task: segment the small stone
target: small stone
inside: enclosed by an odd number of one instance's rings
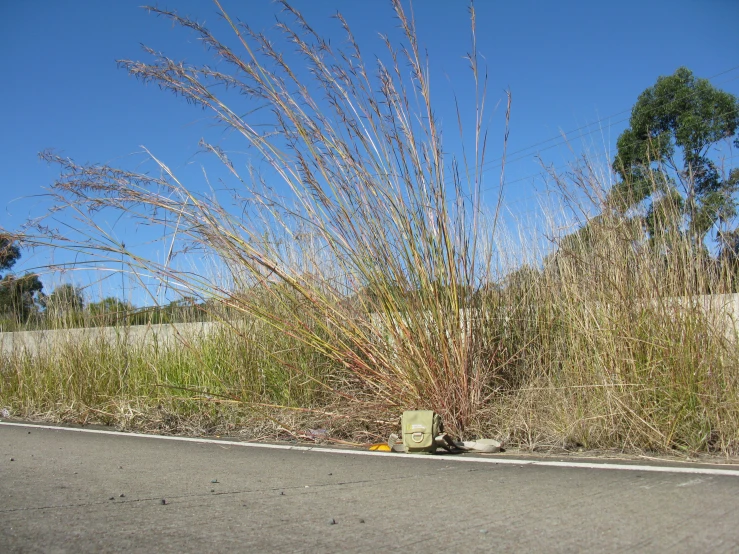
[[[482,534],[486,534],[489,532],[485,529],[481,529],[480,532]]]
[[[125,496],[126,495],[122,493],[118,496],[121,498],[124,498]]]
[[[74,474],[76,475],[79,473],[75,471]]]
[[[211,483],[215,484],[219,482],[218,481],[217,479],[213,479],[212,481],[211,479]]]
[[[32,431],[28,431],[27,435],[28,433],[30,436],[31,432]]]
[[[330,476],[334,475],[332,473],[328,473],[329,477]]]
[[[283,490],[282,492],[281,490],[280,495],[283,495],[284,497],[285,494]]]
[[[10,458],[10,461],[13,462],[16,460],[14,458]]]
[[[110,500],[114,500],[114,497],[112,496],[108,499]]]
[[[166,505],[167,503],[166,499],[161,499],[161,503],[162,505]]]
[[[215,489],[211,489],[211,491],[209,492],[214,493],[215,491]]]
[[[119,466],[119,469],[123,469],[123,466]]]
[[[359,523],[362,524],[366,523],[365,522],[365,520],[363,519],[359,519]]]
[[[332,519],[329,519],[328,523],[329,525],[333,525],[337,524],[336,520],[334,518],[330,518]]]

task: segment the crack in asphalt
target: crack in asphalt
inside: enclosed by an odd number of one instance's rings
[[[409,474],[400,476],[376,479],[368,479],[348,481],[284,487],[273,487],[203,493],[195,493],[175,495],[167,495],[167,499],[176,500],[195,498],[203,498],[217,496],[245,494],[263,492],[291,491],[298,490],[307,492],[306,488],[313,489],[370,483],[389,482],[409,479]],[[31,507],[0,509],[0,514],[60,509],[109,505],[122,505],[156,501],[161,502],[162,496],[135,498],[128,498],[120,501],[112,500],[52,505],[36,507]],[[426,477],[432,477],[437,475],[440,471],[422,475]],[[478,469],[470,469],[466,472],[474,472]]]

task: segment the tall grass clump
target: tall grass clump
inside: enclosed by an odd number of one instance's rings
[[[452,429],[463,431],[488,393],[496,364],[469,315],[475,301],[474,292],[490,273],[490,245],[495,225],[484,227],[479,200],[487,135],[484,127],[486,77],[478,66],[472,9],[472,48],[469,55],[476,105],[470,128],[463,127],[462,109],[457,111],[465,148],[457,159],[443,149],[442,133],[434,113],[427,66],[412,23],[398,0],[393,4],[404,46],[384,37],[386,53],[367,64],[344,18],[336,16],[346,46],[340,48],[317,34],[300,13],[285,2],[277,26],[282,45],[234,20],[215,2],[233,35],[233,48],[195,21],[156,7],[148,10],[192,32],[216,58],[215,66],[192,66],[147,49],[151,62],[119,61],[132,76],[170,91],[211,112],[218,123],[241,136],[261,161],[241,170],[219,147],[202,143],[225,167],[239,187],[230,198],[196,193],[158,159],[159,176],[138,174],[106,166],[83,166],[47,153],[46,159],[62,166],[62,176],[52,187],[57,202],[54,217],[65,211],[78,221],[77,232],[47,233],[47,242],[114,264],[123,258],[137,275],[152,276],[195,296],[209,298],[234,311],[256,317],[333,364],[335,371],[323,385],[349,402],[380,409],[431,408],[443,413]],[[116,209],[132,220],[167,227],[173,244],[166,263],[139,257],[102,227],[99,214]],[[205,266],[183,272],[169,262],[178,249],[206,253],[220,278],[207,278]],[[44,244],[44,239],[28,233],[26,243]]]
[[[618,211],[608,171],[600,172],[588,160],[565,175],[552,175],[559,201],[550,207],[548,236],[556,246],[547,253],[532,254],[532,264],[510,273],[505,287],[497,295],[499,310],[488,310],[488,315],[505,321],[502,345],[512,353],[506,372],[517,377],[505,401],[490,406],[492,418],[525,444],[693,452],[710,450],[736,453],[739,443],[739,353],[736,343],[738,304],[734,293],[736,268],[732,262],[711,257],[685,234],[649,231],[642,215]]]

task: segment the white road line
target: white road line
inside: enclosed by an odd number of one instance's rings
[[[538,460],[495,457],[435,456],[417,454],[400,454],[396,453],[319,447],[229,441],[201,438],[131,433],[93,429],[73,428],[55,426],[7,422],[0,421],[0,426],[6,426],[107,435],[122,437],[131,437],[228,446],[260,448],[361,456],[388,457],[399,459],[408,459],[408,458],[449,462],[478,463],[502,465],[520,465],[567,468],[631,471],[726,476],[739,477],[739,469],[724,469],[690,466],[677,467],[613,463],[606,462],[600,463]]]

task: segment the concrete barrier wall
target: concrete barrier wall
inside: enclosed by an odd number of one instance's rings
[[[114,345],[122,343],[139,347],[151,346],[166,347],[172,346],[183,340],[191,340],[206,336],[223,327],[223,323],[215,322],[185,323],[131,326],[82,328],[63,330],[48,330],[0,333],[0,351],[4,354],[23,351],[32,355],[52,351],[66,344],[93,344],[102,342]]]
[[[673,307],[677,310],[684,309],[699,309],[706,314],[708,322],[717,330],[723,329],[726,338],[734,341],[739,339],[739,294],[725,294],[721,295],[705,295],[690,297],[665,298],[665,306]]]
[[[126,327],[104,327],[0,333],[0,353],[6,354],[24,352],[32,355],[57,350],[66,344],[92,344],[102,342],[115,345],[122,343],[138,347],[154,346],[161,347],[171,347],[185,340],[192,340],[204,337],[226,327],[226,324],[218,322],[186,323],[132,326]],[[739,294],[727,294],[669,298],[664,301],[664,305],[668,307],[674,306],[676,310],[687,309],[702,309],[716,325],[724,328],[728,338],[739,338]]]

